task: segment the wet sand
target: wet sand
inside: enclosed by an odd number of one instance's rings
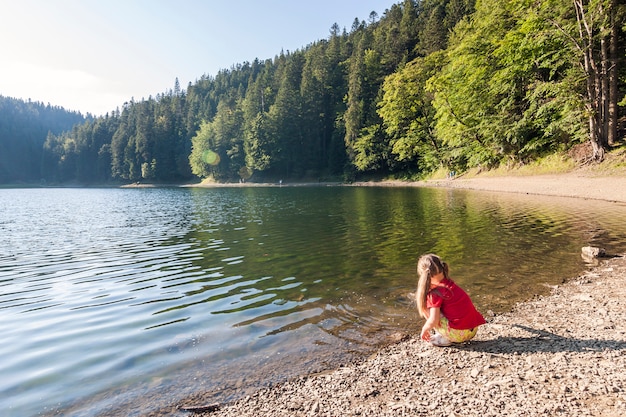
[[[563,277],[565,284],[553,288],[551,293],[516,305],[510,312],[490,317],[472,342],[447,348],[436,348],[418,339],[417,335],[405,335],[400,342],[390,345],[364,361],[321,374],[304,376],[258,392],[234,402],[207,408],[198,398],[176,404],[173,408],[195,410],[194,415],[215,416],[498,416],[574,415],[579,416],[626,416],[626,257],[622,254],[611,254],[579,277]],[[367,184],[372,185],[403,185],[460,188],[490,191],[559,196],[626,202],[626,177],[603,177],[573,174],[527,177],[490,177],[405,183],[398,182]]]

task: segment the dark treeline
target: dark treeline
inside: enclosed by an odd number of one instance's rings
[[[182,90],[177,80],[173,89],[155,97],[125,103],[122,109],[77,125],[63,134],[49,132],[37,162],[43,179],[60,182],[157,181],[184,181],[196,177],[211,177],[220,181],[291,179],[354,179],[360,172],[411,177],[439,169],[462,171],[472,167],[490,167],[505,163],[523,163],[588,141],[593,147],[591,158],[601,160],[605,151],[621,141],[618,123],[624,102],[625,6],[619,0],[422,0],[406,0],[387,9],[381,17],[374,12],[365,20],[355,19],[350,29],[333,26],[327,39],[317,41],[300,50],[283,52],[271,59],[242,63],[212,76],[204,76]]]
[[[39,102],[25,101],[0,95],[0,184],[5,183],[28,182],[38,181],[42,178],[41,169],[43,154],[43,146],[48,133],[59,135],[79,123],[83,123],[88,119],[79,113],[66,110],[62,107],[47,105]]]

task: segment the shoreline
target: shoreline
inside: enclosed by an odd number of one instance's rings
[[[626,254],[608,254],[614,257],[600,258],[599,263],[577,277],[563,277],[565,284],[554,287],[551,292],[517,304],[509,312],[491,317],[471,342],[447,348],[436,348],[420,340],[418,335],[405,336],[402,341],[383,348],[361,362],[319,374],[302,376],[229,403],[217,405],[201,404],[201,397],[175,404],[177,410],[188,409],[183,415],[225,417],[339,415],[384,416],[418,415],[429,416],[571,415],[616,417],[626,415],[626,337]],[[405,186],[438,187],[601,200],[620,203],[626,202],[626,176],[593,176],[570,173],[527,177],[493,177],[461,178],[415,182],[389,181],[349,184],[353,186]]]
[[[462,175],[452,178],[415,181],[393,180],[372,180],[349,183],[328,181],[276,182],[253,182],[233,183],[205,182],[189,183],[160,183],[138,182],[123,184],[106,184],[96,185],[64,184],[50,185],[32,184],[0,185],[0,188],[111,188],[151,188],[168,187],[191,188],[295,187],[420,187],[443,188],[512,193],[532,195],[578,198],[622,203],[626,203],[626,170],[616,170],[608,172],[594,172],[579,169],[567,173],[526,175],[508,175],[500,176],[487,173],[469,177]]]
[[[179,185],[180,187],[191,188],[266,187],[356,187],[425,187],[459,189],[496,192],[576,198],[622,203],[626,203],[626,174],[611,175],[601,174],[591,174],[580,171],[573,171],[568,173],[533,175],[525,176],[519,175],[499,176],[481,175],[473,177],[458,176],[454,178],[417,181],[388,180],[374,181],[359,181],[352,183],[330,182],[294,182],[274,183],[200,183]],[[135,185],[131,184],[123,187],[142,187],[159,186],[146,184]]]
[[[259,391],[254,394],[227,404],[216,405],[182,402],[176,408],[191,411],[193,416],[297,416],[326,415],[393,416],[414,415],[435,416],[566,415],[615,417],[626,415],[626,280],[626,255],[602,259],[599,265],[553,289],[550,294],[519,303],[510,312],[490,317],[471,342],[446,348],[438,348],[421,341],[418,335],[408,336],[398,343],[389,345],[363,361],[323,373],[303,376]]]

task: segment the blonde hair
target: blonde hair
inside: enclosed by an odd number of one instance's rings
[[[442,261],[440,257],[434,254],[425,254],[420,257],[417,264],[418,284],[417,283],[416,299],[418,311],[421,316],[425,318],[428,318],[429,313],[426,307],[426,298],[431,286],[431,277],[440,273],[443,273],[445,278],[449,278],[449,269],[448,264]]]

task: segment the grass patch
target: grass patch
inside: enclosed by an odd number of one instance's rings
[[[449,176],[450,170],[444,167],[440,167],[435,171],[431,173],[428,175],[428,179],[435,180],[440,180],[447,179]]]
[[[517,175],[525,175],[523,176],[534,175],[559,174],[570,172],[576,168],[576,162],[566,154],[556,153],[535,160],[528,164],[521,165],[513,169],[513,172],[517,173]]]
[[[554,153],[538,159],[527,164],[503,165],[495,169],[487,170],[477,168],[473,168],[462,174],[464,178],[483,177],[524,176],[559,174],[563,174],[573,172],[577,172],[586,175],[611,176],[626,176],[626,145],[622,145],[607,152],[603,161],[599,163],[587,163],[581,165],[568,155],[564,153]]]
[[[472,168],[460,175],[464,178],[487,177],[520,176],[549,175],[547,174],[561,174],[570,172],[576,169],[576,165],[575,161],[565,154],[558,153],[549,155],[526,164],[503,164],[496,168],[488,170],[481,168]],[[435,179],[443,179],[441,178],[432,178]]]

